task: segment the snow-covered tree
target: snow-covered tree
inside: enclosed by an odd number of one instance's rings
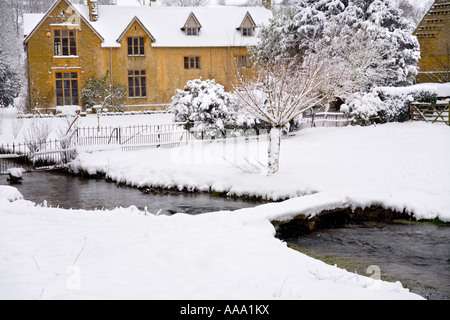
[[[1,48],[0,49],[0,107],[6,107],[13,104],[14,100],[17,96],[19,92],[20,88],[20,83],[17,75],[6,60],[6,57]]]
[[[417,39],[412,34],[415,25],[409,20],[401,16],[402,12],[394,2],[389,0],[295,0],[290,12],[280,15],[261,31],[259,46],[252,50],[259,63],[275,59],[295,58],[321,50],[328,50],[329,59],[346,66],[354,91],[367,89],[367,86],[402,86],[412,84],[417,73],[417,63],[420,56],[420,51]]]
[[[162,0],[162,4],[165,6],[173,6],[184,7],[188,7],[205,6],[208,2],[208,0]]]
[[[398,4],[399,8],[403,11],[402,16],[414,22],[415,25],[417,26],[433,3],[435,0],[423,0],[419,1],[403,0],[398,0]]]
[[[295,118],[318,105],[327,98],[324,88],[328,87],[330,79],[334,78],[333,73],[334,66],[329,61],[318,54],[299,60],[281,60],[268,62],[259,66],[258,71],[254,77],[242,77],[238,74],[238,83],[235,88],[235,95],[240,106],[261,121],[267,123],[270,127],[268,157],[268,175],[275,174],[279,169],[280,148],[282,131]]]
[[[186,82],[185,90],[177,89],[169,110],[174,113],[177,122],[186,122],[185,128],[189,130],[193,128],[196,132],[204,132],[208,137],[213,137],[219,133],[224,136],[227,124],[232,122],[233,116],[234,103],[231,94],[225,91],[223,86],[215,82],[215,80],[206,80],[197,79]]]

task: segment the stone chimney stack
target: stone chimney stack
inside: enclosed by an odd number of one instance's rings
[[[262,6],[269,10],[273,9],[271,7],[271,0],[262,0]]]
[[[87,0],[87,4],[89,8],[89,13],[90,21],[93,22],[98,21],[99,17],[98,6],[98,0]]]

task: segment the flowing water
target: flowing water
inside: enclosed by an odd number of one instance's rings
[[[78,177],[55,171],[29,172],[23,174],[23,182],[14,185],[26,199],[41,205],[45,200],[48,206],[70,209],[84,209],[88,210],[101,209],[113,209],[117,207],[127,207],[134,205],[143,211],[146,206],[149,213],[170,215],[176,213],[198,214],[202,213],[226,210],[234,210],[242,208],[255,206],[260,203],[231,198],[213,197],[208,194],[198,194],[171,192],[163,194],[154,194],[135,188],[119,185],[100,179]],[[5,176],[0,176],[0,184],[9,184]]]
[[[400,222],[364,222],[348,224],[341,228],[320,230],[300,237],[283,239],[293,248],[329,263],[363,275],[373,276],[373,265],[380,273],[381,279],[389,281],[399,281],[413,292],[432,300],[450,300],[450,226],[440,226],[427,223],[410,223]]]
[[[282,238],[291,246],[300,251],[353,272],[365,275],[369,266],[375,266],[380,269],[381,279],[389,281],[400,281],[414,292],[430,299],[450,299],[450,227],[419,223],[412,224],[380,222],[366,222],[355,224],[348,224],[341,228],[321,230],[294,238]],[[236,199],[210,196],[206,194],[172,193],[159,194],[147,193],[135,188],[122,186],[100,179],[84,178],[57,172],[25,172],[23,183],[13,184],[27,200],[40,204],[46,201],[48,206],[70,209],[113,209],[117,207],[128,207],[133,205],[142,210],[146,207],[149,212],[169,215],[178,212],[193,214],[225,210],[232,210],[255,206],[261,203]],[[8,185],[6,176],[0,176],[0,184]]]

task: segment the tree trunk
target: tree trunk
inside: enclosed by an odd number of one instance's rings
[[[282,128],[274,127],[273,126],[270,130],[269,136],[268,159],[268,175],[272,175],[278,172],[279,168],[280,147],[281,143]]]

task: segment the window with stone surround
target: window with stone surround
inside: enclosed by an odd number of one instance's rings
[[[184,68],[187,69],[200,69],[200,57],[196,56],[191,56],[189,57],[184,57]]]
[[[142,98],[147,96],[146,77],[146,71],[144,70],[129,70],[128,73],[128,89],[129,95],[127,95],[131,98]]]
[[[62,29],[54,30],[54,56],[77,56],[76,35],[76,31],[74,30]]]
[[[56,84],[56,97],[58,106],[73,105],[79,105],[78,88],[78,72],[55,72]]]
[[[131,56],[141,56],[145,55],[144,37],[129,37],[127,38],[128,50],[128,55]]]

